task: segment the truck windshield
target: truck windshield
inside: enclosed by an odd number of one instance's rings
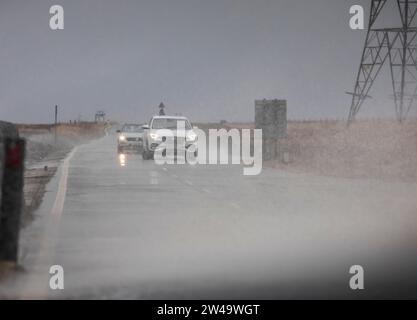
[[[152,129],[177,129],[177,126],[185,128],[186,130],[190,130],[191,126],[188,120],[182,119],[167,118],[163,118],[161,119],[154,119],[152,123]]]

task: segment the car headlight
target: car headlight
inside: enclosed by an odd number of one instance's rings
[[[122,135],[120,136],[119,137],[119,141],[126,141],[126,137]]]
[[[150,133],[150,135],[151,139],[156,140],[158,140],[160,138],[158,134],[154,133]]]
[[[197,137],[197,136],[194,132],[190,132],[192,133],[187,134],[186,139],[187,141],[191,142],[196,141]]]

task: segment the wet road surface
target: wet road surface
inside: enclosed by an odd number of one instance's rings
[[[25,270],[0,285],[0,295],[7,297],[30,298],[146,298],[264,298],[381,297],[401,295],[409,289],[410,279],[417,265],[412,255],[417,226],[417,184],[345,179],[291,173],[265,168],[259,176],[244,176],[241,165],[158,165],[151,161],[145,161],[137,154],[117,155],[114,134],[75,149],[61,166],[56,176],[47,187],[48,191],[32,225],[23,230],[21,237],[21,264]],[[349,289],[349,267],[356,264],[363,265],[366,273],[366,290],[360,294]],[[65,290],[55,292],[49,288],[49,267],[61,264],[65,273]]]

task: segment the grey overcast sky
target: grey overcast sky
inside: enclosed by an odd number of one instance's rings
[[[352,90],[364,41],[365,31],[354,31],[349,28],[349,7],[354,4],[362,4],[368,16],[370,1],[363,0],[112,0],[48,0],[0,0],[0,119],[18,122],[52,122],[54,104],[60,105],[61,120],[78,119],[91,120],[96,110],[104,109],[112,120],[145,121],[157,110],[157,105],[162,101],[166,104],[168,113],[181,113],[196,121],[249,121],[254,119],[254,100],[264,98],[288,99],[288,114],[290,119],[346,118],[351,98],[343,92]],[[374,91],[382,94],[368,102],[361,111],[362,116],[394,116],[393,102],[389,98],[388,73],[383,73]],[[65,29],[61,31],[49,30],[49,7],[55,4],[63,5],[65,13]]]

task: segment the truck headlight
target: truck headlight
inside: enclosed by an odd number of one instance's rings
[[[150,133],[150,135],[151,139],[156,140],[158,140],[160,138],[158,134],[154,133]]]
[[[126,141],[126,137],[122,135],[120,136],[119,137],[119,141]]]
[[[197,136],[194,132],[190,132],[192,133],[187,134],[186,139],[187,141],[192,142],[196,141],[197,137]]]

